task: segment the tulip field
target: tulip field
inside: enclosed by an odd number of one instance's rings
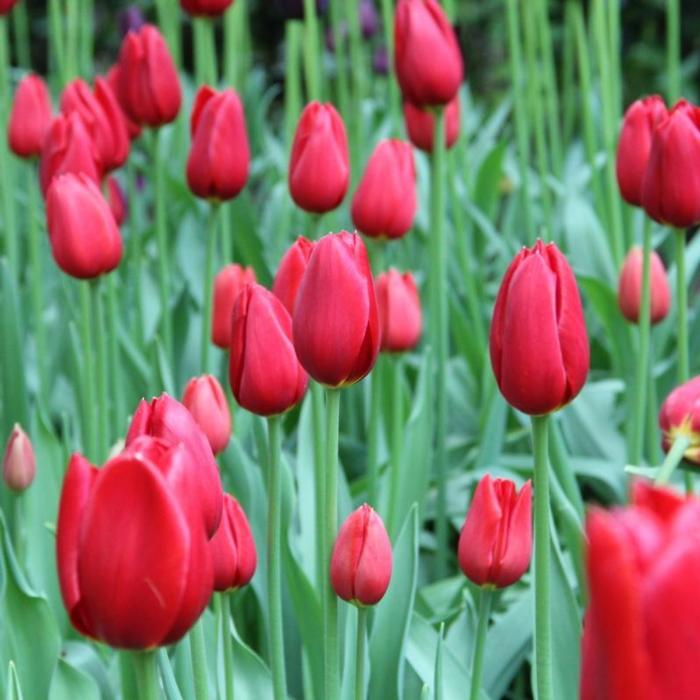
[[[698,290],[700,202],[700,10],[689,1],[387,0],[0,0],[0,455],[0,700],[699,700],[700,635],[700,386]]]

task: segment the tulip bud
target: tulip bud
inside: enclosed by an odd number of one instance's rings
[[[231,434],[231,417],[228,403],[221,386],[216,378],[210,374],[191,379],[186,386],[182,401],[206,436],[215,455],[225,450],[230,440]]]
[[[413,275],[409,272],[402,274],[394,269],[390,270],[377,276],[375,283],[381,332],[381,350],[388,352],[404,352],[415,348],[420,340],[422,329],[422,316],[420,300],[417,287]]]
[[[487,474],[478,483],[461,532],[458,547],[458,559],[461,570],[472,582],[480,586],[489,585],[501,588],[511,585],[520,579],[529,567],[532,547],[532,525],[531,521],[532,499],[531,481],[526,482],[518,494],[514,482],[506,479],[493,479]]]
[[[370,372],[377,358],[380,340],[380,331],[375,290],[365,246],[360,236],[345,231],[324,236],[315,245],[299,289],[293,317],[294,343],[299,360],[310,376],[320,383],[333,387],[345,386],[360,380]]]
[[[435,125],[435,117],[432,112],[415,106],[409,102],[404,102],[404,116],[408,135],[410,140],[415,147],[425,152],[431,153],[433,149]],[[456,143],[460,132],[460,104],[459,97],[457,94],[447,105],[445,109],[445,121],[444,130],[445,146],[448,150]]]
[[[700,109],[681,99],[654,129],[651,149],[642,187],[642,205],[649,216],[659,222],[678,228],[684,228],[700,222]]]
[[[223,349],[228,349],[231,341],[231,333],[234,304],[239,293],[243,287],[256,282],[255,272],[252,267],[243,267],[237,264],[228,264],[216,276],[214,282],[213,296],[212,341],[215,345]]]
[[[272,287],[272,292],[282,303],[290,314],[293,315],[296,300],[299,288],[314,246],[313,242],[300,235],[295,242],[287,251],[280,262]]]
[[[634,247],[625,258],[620,275],[618,293],[618,300],[621,312],[626,319],[633,323],[639,323],[642,287],[643,253],[640,247]],[[650,315],[651,323],[655,324],[661,321],[668,315],[670,304],[670,290],[666,270],[659,256],[651,250],[650,263]]]
[[[43,79],[37,75],[31,74],[24,77],[17,87],[8,122],[8,142],[11,150],[19,157],[28,158],[40,155],[45,136],[52,119],[52,107],[49,92]]]
[[[546,244],[539,240],[531,249],[523,249],[515,258],[504,276],[495,304],[490,336],[490,354],[492,366],[501,393],[511,405],[527,414],[540,415],[555,411],[570,402],[579,392],[585,382],[589,366],[589,345],[580,297],[574,274],[564,256],[553,243]]]
[[[641,206],[643,181],[650,154],[653,133],[655,126],[668,115],[663,99],[656,95],[637,100],[630,105],[624,116],[617,149],[616,166],[617,180],[623,199],[634,206]]]
[[[668,396],[661,406],[658,420],[662,433],[662,445],[665,452],[669,452],[678,437],[686,437],[691,441],[684,454],[685,459],[695,464],[700,464],[700,377],[696,377],[675,388]]]
[[[34,452],[30,439],[18,424],[15,424],[9,437],[3,459],[3,477],[6,484],[9,489],[16,492],[21,492],[27,489],[33,482],[36,471],[36,465]]]
[[[159,127],[174,120],[179,112],[181,101],[181,90],[177,71],[165,41],[156,27],[147,23],[137,31],[130,31],[122,43],[119,61],[119,101],[125,111],[135,122],[153,127]]]
[[[245,185],[248,177],[250,155],[244,111],[239,97],[232,88],[219,93],[207,86],[202,86],[197,93],[191,116],[192,144],[187,163],[187,181],[192,192],[199,197],[226,200],[235,197]]]
[[[280,414],[290,409],[302,399],[307,387],[308,377],[297,360],[292,339],[292,322],[289,313],[277,297],[260,285],[251,284],[244,287],[238,296],[234,308],[230,352],[229,375],[232,391],[238,403],[250,412],[265,416]]]
[[[118,103],[123,120],[126,126],[129,137],[132,141],[140,136],[142,130],[141,126],[130,118],[126,112],[121,100],[120,93],[120,79],[121,71],[118,63],[115,63],[109,70],[105,78],[111,89]]]
[[[224,506],[221,524],[210,543],[210,549],[213,561],[214,571],[214,590],[221,591],[240,588],[248,584],[254,575],[257,564],[257,556],[255,544],[248,520],[242,508],[236,499],[225,493],[224,498]]]
[[[217,17],[223,14],[232,4],[234,0],[180,0],[181,8],[193,16]]]
[[[392,571],[392,550],[391,543],[381,518],[377,514],[369,505],[364,504],[350,515],[342,525],[335,542],[331,556],[330,571],[331,584],[339,597],[358,606],[369,606],[378,603],[386,593],[390,582]]]
[[[406,234],[412,227],[417,207],[415,166],[411,144],[397,139],[380,141],[372,154],[353,198],[351,211],[354,224],[360,232],[370,237],[394,239],[399,238]]]
[[[105,195],[115,220],[118,227],[120,227],[126,218],[128,206],[126,197],[117,179],[111,176],[106,179],[106,183]]]
[[[347,136],[342,118],[330,103],[322,104],[314,101],[308,104],[301,115],[295,134],[290,158],[288,178],[290,194],[297,205],[304,210],[315,213],[323,213],[335,209],[342,201],[346,194],[349,182],[349,160]]]
[[[16,4],[18,0],[0,0],[0,15],[7,15],[13,8]]]
[[[397,80],[405,99],[417,106],[428,106],[447,105],[455,96],[464,77],[464,66],[458,42],[453,29],[443,10],[435,0],[399,0],[395,13],[394,33],[395,41],[395,65]]]

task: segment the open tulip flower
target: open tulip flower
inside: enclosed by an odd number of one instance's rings
[[[667,453],[672,448],[676,440],[681,437],[687,438],[689,442],[683,456],[687,460],[695,464],[700,464],[700,377],[695,377],[674,389],[663,402],[659,414],[658,422],[663,435],[662,444],[663,448]]]

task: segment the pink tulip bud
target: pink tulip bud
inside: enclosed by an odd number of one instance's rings
[[[231,437],[231,416],[227,401],[221,386],[217,379],[211,375],[204,375],[190,379],[185,389],[182,402],[190,412],[199,426],[207,437],[213,453],[217,454],[225,450]]]
[[[36,465],[34,452],[30,439],[18,424],[15,424],[8,440],[3,459],[3,477],[6,484],[12,491],[20,492],[25,490],[32,484],[36,471]]]

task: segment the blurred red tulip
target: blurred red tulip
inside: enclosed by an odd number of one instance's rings
[[[115,220],[117,226],[121,226],[125,219],[127,214],[127,210],[128,206],[126,197],[117,179],[111,176],[107,176],[105,183],[105,195]]]
[[[7,443],[2,462],[3,476],[5,483],[10,490],[17,492],[21,492],[27,489],[33,482],[36,472],[36,462],[33,447],[29,438],[19,425],[15,423]]]
[[[111,88],[113,93],[116,98],[120,108],[122,116],[126,126],[129,137],[132,141],[138,138],[141,134],[142,130],[141,126],[130,118],[126,112],[120,97],[120,68],[118,63],[114,63],[108,71],[105,78]]]
[[[314,246],[313,242],[300,235],[295,242],[287,251],[280,262],[273,284],[272,291],[283,304],[289,313],[293,315],[297,296],[300,285]]]
[[[52,119],[52,108],[50,96],[44,80],[39,75],[31,74],[24,77],[18,85],[12,105],[8,123],[8,141],[10,148],[17,156],[26,158],[40,155],[46,134]]]
[[[618,302],[623,315],[629,322],[639,323],[641,302],[642,284],[643,253],[641,247],[634,247],[625,258],[620,275],[618,291]],[[655,324],[663,320],[668,314],[670,306],[670,290],[666,270],[659,256],[651,250],[650,263],[650,311],[651,323]]]
[[[220,384],[216,377],[208,374],[192,378],[188,383],[185,389],[182,402],[192,415],[206,436],[215,455],[225,450],[231,438],[231,416],[227,400]]]
[[[196,16],[217,17],[221,15],[232,5],[234,0],[180,0],[181,7],[192,16]]]
[[[19,0],[0,0],[0,15],[5,15],[9,13],[17,3]]]
[[[237,264],[228,264],[215,276],[213,294],[212,343],[227,351],[230,345],[233,316],[233,310],[237,296],[243,287],[257,281],[253,267],[243,267]]]
[[[675,388],[667,397],[661,407],[659,414],[659,426],[662,432],[662,444],[664,451],[669,452],[676,439],[683,436],[690,440],[690,444],[684,453],[684,458],[695,464],[700,464],[700,377],[696,377]]]
[[[419,108],[408,102],[404,102],[404,116],[407,132],[410,140],[415,147],[425,152],[431,153],[434,145],[435,117],[429,110]],[[456,143],[460,133],[460,102],[458,94],[447,105],[445,109],[445,123],[444,127],[445,139],[445,145],[448,150]]]
[[[393,268],[388,271],[377,276],[375,283],[381,332],[381,350],[388,352],[404,352],[415,348],[419,343],[422,331],[422,314],[419,293],[413,276],[409,271],[402,274]]]

